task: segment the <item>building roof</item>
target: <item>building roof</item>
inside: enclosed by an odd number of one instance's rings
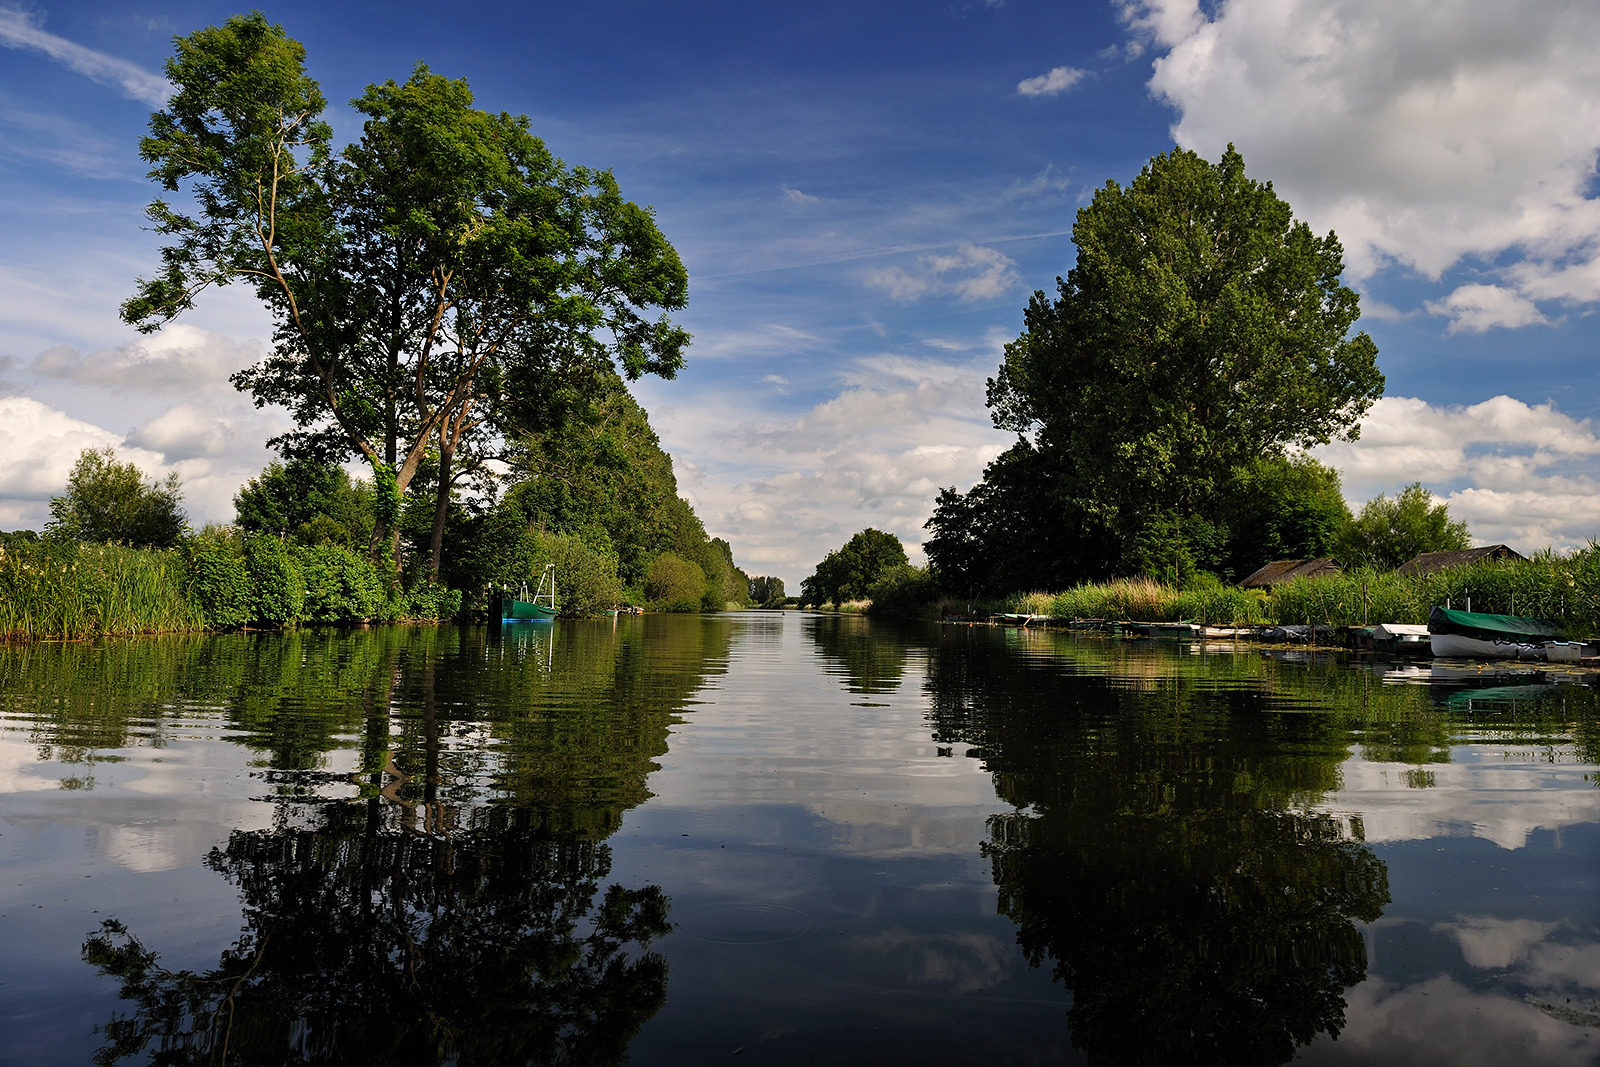
[[[1270,588],[1295,578],[1340,574],[1342,570],[1340,564],[1331,557],[1313,559],[1276,561],[1269,563],[1239,582],[1240,586],[1246,588]]]
[[[1503,544],[1499,544],[1469,549],[1423,553],[1397,568],[1395,573],[1404,575],[1425,574],[1451,567],[1473,563],[1483,560],[1524,559],[1521,555]]]

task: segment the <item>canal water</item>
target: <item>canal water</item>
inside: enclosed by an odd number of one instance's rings
[[[1373,663],[1235,647],[756,612],[476,628],[401,627],[0,647],[0,1063],[631,1063],[1340,1064],[1595,1064],[1600,1052],[1600,693],[1585,676]]]

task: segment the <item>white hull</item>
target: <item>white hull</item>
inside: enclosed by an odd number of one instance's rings
[[[1435,634],[1429,635],[1433,656],[1440,658],[1451,658],[1545,660],[1563,662],[1576,662],[1580,657],[1583,645],[1569,642],[1521,643],[1506,641],[1490,641],[1453,634]]]

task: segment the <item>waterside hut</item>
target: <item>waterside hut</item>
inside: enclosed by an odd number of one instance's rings
[[[1342,566],[1330,556],[1307,560],[1287,560],[1268,563],[1238,583],[1243,588],[1270,589],[1291,579],[1312,577],[1333,576],[1342,573]]]
[[[1402,575],[1422,575],[1453,567],[1474,563],[1484,560],[1522,560],[1523,556],[1503,544],[1498,544],[1470,549],[1422,553],[1399,567],[1395,573]]]

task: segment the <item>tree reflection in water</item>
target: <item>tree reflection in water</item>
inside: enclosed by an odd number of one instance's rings
[[[107,1041],[95,1059],[104,1065],[128,1059],[159,1064],[404,1063],[622,1063],[632,1037],[666,1000],[667,965],[649,946],[670,931],[668,900],[658,887],[603,886],[612,865],[606,838],[628,808],[650,795],[643,783],[665,745],[668,724],[726,649],[727,634],[699,628],[686,637],[574,628],[555,646],[558,671],[540,670],[476,639],[442,650],[430,634],[381,648],[356,635],[327,662],[362,665],[358,678],[345,679],[336,705],[366,707],[357,800],[319,799],[294,785],[303,754],[264,771],[277,788],[271,828],[235,831],[204,862],[240,891],[245,929],[209,971],[172,970],[120,921],[108,920],[82,947],[85,961],[118,981],[129,1010],[102,1027]],[[305,705],[298,699],[259,713],[263,727]],[[504,670],[484,672],[483,661],[505,661]]]
[[[1345,1023],[1343,991],[1366,977],[1366,948],[1356,922],[1374,922],[1389,900],[1386,866],[1338,820],[1305,810],[1336,783],[1350,735],[1327,715],[1273,713],[1258,690],[1156,670],[1141,678],[1141,663],[1075,665],[1070,641],[1063,639],[1058,654],[1019,662],[998,648],[959,634],[940,642],[929,673],[936,741],[975,745],[1002,798],[1018,810],[991,818],[983,851],[991,862],[1001,910],[1018,925],[1018,942],[1034,966],[1053,960],[1055,976],[1074,993],[1069,1016],[1072,1042],[1096,1064],[1277,1064],[1323,1032],[1336,1037]]]

